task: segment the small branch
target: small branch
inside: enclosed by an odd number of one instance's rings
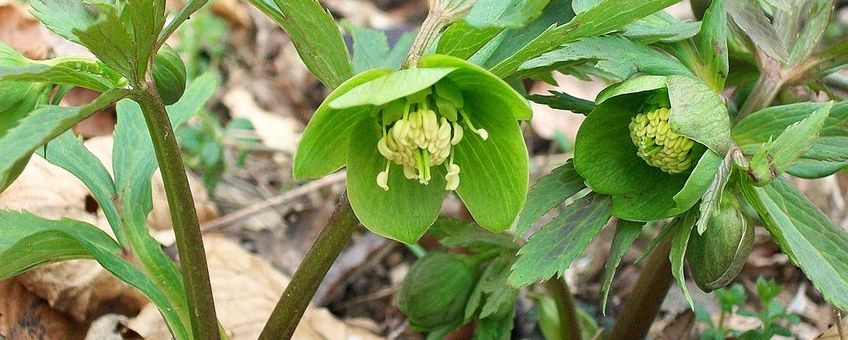
[[[330,267],[348,242],[359,223],[346,197],[343,197],[323,231],[319,234],[315,242],[300,265],[283,293],[259,338],[261,340],[287,339],[291,338],[305,310]]]
[[[204,232],[208,232],[225,228],[237,222],[270,208],[286,204],[302,196],[312,193],[325,187],[344,182],[347,173],[343,171],[335,173],[311,182],[259,203],[249,206],[203,224],[200,229]]]
[[[609,339],[613,340],[626,339],[643,339],[647,334],[673,281],[669,256],[671,245],[671,237],[667,236],[655,249],[648,258],[646,264],[629,294],[618,319],[615,324]]]
[[[568,287],[563,278],[555,277],[545,282],[546,288],[556,302],[560,323],[560,332],[563,340],[581,340],[581,332],[574,303]]]
[[[155,151],[163,180],[181,264],[181,270],[186,292],[193,338],[214,340],[220,337],[203,243],[193,199],[180,151],[167,111],[150,78],[147,82],[142,83],[136,98],[142,109]]]

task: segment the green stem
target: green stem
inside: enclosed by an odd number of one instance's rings
[[[404,63],[404,67],[411,68],[417,67],[420,58],[426,50],[436,39],[441,31],[446,25],[447,23],[441,14],[436,12],[431,9],[431,11],[425,19],[412,45]]]
[[[581,340],[581,330],[572,296],[566,283],[563,279],[555,277],[545,282],[545,286],[555,301],[557,306],[560,323],[560,332],[563,340]]]
[[[760,76],[754,87],[739,112],[739,119],[749,114],[769,106],[774,100],[786,81],[785,75],[781,63],[758,51],[760,63]]]
[[[666,237],[648,257],[646,264],[629,294],[618,319],[615,324],[610,336],[609,340],[628,339],[644,339],[648,332],[673,281],[669,256],[671,245],[671,237]]]
[[[136,98],[142,109],[155,151],[163,180],[175,235],[181,266],[181,271],[186,291],[192,333],[195,339],[211,340],[220,339],[219,331],[203,243],[193,199],[179,147],[166,109],[150,78],[140,86]]]
[[[343,197],[323,231],[319,234],[315,242],[298,268],[282,295],[258,340],[266,340],[287,339],[291,338],[304,312],[324,277],[337,257],[349,241],[359,223],[346,197]]]

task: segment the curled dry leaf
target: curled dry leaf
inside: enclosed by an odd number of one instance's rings
[[[67,313],[78,321],[85,321],[96,315],[102,307],[116,303],[124,307],[127,312],[138,311],[147,301],[141,294],[103,269],[95,260],[75,260],[41,266],[20,275],[17,280],[30,291],[37,296],[44,299],[55,309]],[[66,171],[51,164],[35,155],[17,181],[0,195],[0,209],[25,210],[50,219],[71,218],[88,222],[111,234],[111,230],[105,220],[98,218],[94,211],[86,211],[88,191],[80,181]]]
[[[46,340],[75,339],[82,338],[82,327],[71,319],[53,309],[42,299],[34,295],[14,279],[6,281],[0,281],[0,330],[0,338],[12,340]]]
[[[5,42],[29,58],[34,59],[44,59],[48,56],[49,46],[47,43],[47,29],[29,13],[19,2],[12,0],[0,0],[0,41]]]
[[[210,235],[204,240],[212,286],[219,319],[232,340],[247,339],[256,339],[279,298],[290,279],[274,269],[269,263],[245,250],[235,243],[221,236]],[[293,339],[380,339],[369,330],[359,325],[355,326],[337,319],[328,310],[309,306],[306,311]],[[130,321],[129,327],[148,340],[171,339],[168,331],[160,315],[153,305],[149,305],[134,319]]]

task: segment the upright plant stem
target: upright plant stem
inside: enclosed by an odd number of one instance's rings
[[[436,39],[441,30],[446,26],[446,20],[440,15],[431,11],[430,13],[425,19],[421,27],[419,32],[415,38],[403,66],[415,68],[413,67],[417,67],[419,60],[425,51]]]
[[[756,51],[760,61],[760,76],[751,92],[739,112],[739,119],[749,114],[769,106],[773,101],[783,86],[786,82],[782,64],[766,55],[761,51]]]
[[[304,312],[321,282],[335,260],[348,242],[359,223],[346,197],[344,196],[324,229],[318,236],[315,242],[298,268],[277,304],[268,322],[260,335],[259,340],[274,340],[291,338]]]
[[[609,339],[611,340],[644,339],[648,332],[673,281],[669,256],[671,245],[671,237],[666,237],[649,256],[646,263],[626,300],[619,317],[615,324]]]
[[[179,255],[181,271],[185,286],[192,332],[195,339],[211,340],[220,339],[219,331],[203,243],[193,199],[178,144],[165,107],[151,80],[143,83],[136,98],[142,109],[155,151],[164,184]]]
[[[560,332],[563,340],[581,340],[581,332],[574,303],[568,287],[564,279],[555,277],[545,282],[546,287],[556,302],[560,321]]]

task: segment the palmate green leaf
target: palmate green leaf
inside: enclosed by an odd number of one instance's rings
[[[786,40],[789,52],[789,63],[794,64],[812,53],[817,46],[825,32],[834,9],[834,0],[815,0],[807,2],[807,7],[803,13],[805,21],[804,27],[793,40],[789,41]],[[801,12],[801,9],[796,8],[791,11]]]
[[[99,18],[92,24],[81,29],[77,29],[72,32],[79,38],[80,43],[86,47],[105,64],[134,83],[138,83],[143,79],[143,75],[146,68],[150,51],[139,53],[132,46],[138,43],[125,26],[116,8],[108,5],[97,6],[102,12]]]
[[[45,147],[37,149],[38,154],[53,164],[65,169],[83,182],[91,193],[104,213],[119,243],[123,246],[128,246],[127,238],[121,226],[121,219],[113,198],[117,196],[115,185],[109,172],[96,156],[91,153],[71,131],[67,131],[48,143]]]
[[[699,56],[701,60],[706,67],[708,73],[705,81],[712,86],[714,90],[719,91],[723,90],[725,81],[729,72],[728,49],[727,43],[728,29],[727,23],[726,0],[714,0],[706,11],[698,40],[699,44]]]
[[[527,201],[519,217],[516,227],[516,237],[519,237],[525,233],[529,227],[535,223],[546,213],[566,200],[585,188],[584,180],[582,179],[574,168],[573,161],[569,160],[566,164],[556,168],[546,175],[538,179],[530,189],[527,197]]]
[[[848,133],[843,126],[848,120],[848,102],[842,102],[834,105],[825,121],[821,134],[814,141],[810,147],[787,171],[792,175],[808,178],[818,178],[830,175],[842,169],[848,161],[848,148],[844,147],[848,141]],[[800,103],[788,105],[771,107],[754,113],[739,122],[732,132],[733,139],[742,149],[745,154],[752,155],[758,151],[763,143],[775,138],[788,127],[804,119],[823,107],[824,103]]]
[[[83,1],[75,0],[34,0],[30,2],[34,16],[50,30],[66,39],[77,43],[82,44],[75,31],[84,29],[94,23],[97,18],[94,11]]]
[[[497,35],[504,30],[500,27],[476,28],[470,25],[465,20],[460,20],[448,27],[442,34],[439,39],[436,51],[439,54],[448,55],[463,59],[467,59],[479,51],[482,47],[488,43]]]
[[[534,95],[528,96],[528,99],[536,103],[546,105],[552,108],[560,110],[567,110],[576,113],[586,115],[595,109],[595,103],[589,100],[578,98],[563,92],[550,91],[550,95]]]
[[[625,37],[644,44],[652,44],[658,42],[663,42],[667,43],[681,41],[695,36],[698,32],[700,27],[700,22],[680,21],[663,11],[658,11],[624,27],[622,33]],[[576,0],[572,3],[575,13],[580,14],[599,4],[602,0]]]
[[[293,167],[293,175],[294,179],[311,178],[317,178],[326,175],[343,167],[346,163],[348,152],[348,145],[352,132],[362,118],[370,117],[371,107],[357,107],[339,110],[331,109],[329,103],[361,84],[365,83],[390,73],[389,69],[376,69],[364,72],[352,78],[341,85],[326,98],[316,111],[305,129],[294,158]]]
[[[345,29],[350,33],[353,41],[353,63],[354,73],[358,74],[370,69],[385,68],[395,70],[399,69],[408,50],[413,42],[414,34],[408,33],[404,35],[398,41],[393,48],[390,48],[385,32],[379,30],[360,27],[349,23],[344,25]]]
[[[643,44],[666,43],[672,43],[688,39],[694,37],[699,31],[701,27],[701,23],[697,22],[676,20],[677,19],[663,11],[659,11],[624,27],[622,35],[632,40]]]
[[[733,127],[732,136],[735,143],[743,147],[750,145],[764,143],[771,139],[777,138],[786,128],[804,119],[823,107],[825,103],[798,103],[787,105],[770,107],[750,114]],[[848,121],[848,102],[841,102],[833,105],[825,122],[824,128],[833,127],[843,128]]]
[[[605,315],[609,292],[616,270],[627,251],[633,243],[640,235],[645,224],[640,222],[635,222],[624,220],[619,220],[617,224],[616,231],[611,244],[609,256],[606,263],[602,281],[601,295],[602,301],[602,312]]]
[[[13,81],[36,82],[71,85],[102,92],[125,85],[119,80],[120,76],[109,69],[94,61],[77,58],[61,58],[43,62],[32,62],[26,65],[14,67],[0,66],[0,81]]]
[[[402,167],[391,162],[388,183],[389,190],[385,191],[377,185],[376,178],[377,174],[385,169],[387,161],[378,151],[376,146],[383,133],[375,120],[364,119],[357,122],[355,138],[350,138],[348,152],[348,193],[352,208],[363,225],[376,234],[408,244],[414,244],[438,218],[443,199],[446,194],[444,177],[445,171],[441,166],[432,168],[432,179],[427,186],[404,177]]]
[[[545,8],[540,16],[533,20],[524,27],[504,30],[478,53],[470,60],[478,60],[478,65],[484,65],[488,68],[492,67],[512,56],[542,34],[544,32],[549,29],[566,23],[574,17],[569,0],[551,0]]]
[[[848,259],[845,255],[848,251],[848,234],[829,220],[823,213],[785,179],[779,178],[766,187],[756,188],[743,176],[742,191],[747,199],[757,211],[765,223],[774,240],[796,265],[798,265],[825,299],[839,309],[848,309],[848,297],[845,293],[848,289]]]
[[[814,112],[808,117],[788,127],[772,142],[765,143],[751,159],[749,172],[754,178],[756,182],[761,184],[768,183],[786,170],[808,150],[817,137],[833,105],[829,103]]]
[[[697,211],[693,210],[684,215],[677,217],[672,223],[676,224],[675,233],[672,239],[671,249],[669,255],[669,260],[671,264],[672,274],[676,280],[678,285],[691,308],[694,309],[694,303],[691,296],[688,291],[688,287],[686,283],[684,272],[684,260],[691,234],[699,214]]]
[[[339,30],[331,14],[316,0],[248,0],[256,7],[282,27],[291,38],[301,58],[313,74],[326,86],[330,88],[336,88],[353,75],[353,69],[350,57]]]
[[[548,279],[556,275],[562,275],[574,259],[579,256],[600,231],[610,217],[611,209],[611,199],[607,196],[591,193],[569,205],[559,216],[536,232],[522,248],[519,252],[519,257],[512,267],[508,282],[511,286],[518,287],[528,285],[534,282]]]
[[[680,1],[678,0],[645,0],[635,4],[629,0],[604,0],[603,2],[577,15],[568,24],[550,28],[531,41],[517,52],[491,68],[492,72],[502,78],[509,76],[525,62],[546,52],[556,49],[562,44],[573,41],[579,38],[600,35],[617,30],[637,20]]]
[[[186,329],[181,326],[180,319],[171,303],[152,281],[130,263],[124,260],[125,251],[105,233],[96,227],[86,223],[67,219],[59,221],[49,220],[24,212],[0,211],[0,276],[1,281],[19,274],[38,265],[73,259],[95,259],[107,270],[132,286],[138,289],[154,302],[168,323],[174,325],[172,332],[176,339],[189,339]]]
[[[5,178],[16,163],[32,154],[37,148],[63,133],[80,121],[127,95],[127,90],[118,89],[105,92],[89,104],[79,107],[44,106],[19,121],[17,125],[0,138],[0,145],[3,145],[3,151],[0,155],[0,178]]]
[[[812,179],[825,177],[835,173],[848,166],[848,130],[834,127],[823,129],[819,136],[813,143],[807,152],[792,165],[786,172],[794,176]]]
[[[577,41],[565,44],[559,49],[543,54],[522,64],[516,74],[518,76],[557,69],[563,66],[584,62],[594,62],[594,71],[608,79],[619,81],[627,79],[637,73],[642,73],[652,75],[692,75],[691,71],[678,61],[667,54],[644,45],[635,43],[625,38],[616,36],[604,36],[584,38]]]
[[[464,20],[471,26],[476,28],[503,27],[520,28],[524,26],[531,20],[539,16],[544,8],[548,5],[548,0],[510,0],[506,1],[500,0],[476,0],[474,6]]]
[[[756,2],[750,1],[729,1],[727,4],[727,11],[736,25],[744,31],[754,44],[765,52],[771,58],[781,62],[786,62],[788,58],[785,42],[781,40],[775,29],[771,24],[769,20],[758,6]]]

